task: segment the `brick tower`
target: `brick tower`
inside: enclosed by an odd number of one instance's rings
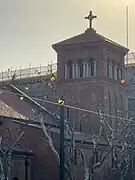
[[[126,110],[126,99],[125,88],[124,84],[119,83],[124,79],[125,70],[124,63],[124,57],[127,53],[128,49],[116,43],[97,33],[92,27],[91,20],[90,21],[90,27],[83,33],[70,38],[52,45],[57,54],[57,65],[58,91],[59,95],[63,95],[67,100],[69,100],[68,104],[75,105],[88,109],[96,111],[100,107],[104,113],[110,114],[114,116],[123,116]],[[108,121],[113,122],[115,121],[112,118]]]

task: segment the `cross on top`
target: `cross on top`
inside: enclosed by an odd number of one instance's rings
[[[92,28],[92,23],[93,19],[97,18],[97,16],[94,16],[92,13],[92,11],[90,11],[88,16],[84,18],[89,20],[89,28]]]

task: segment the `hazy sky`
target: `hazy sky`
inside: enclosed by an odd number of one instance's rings
[[[99,33],[120,43],[121,44],[126,45],[125,20],[125,6],[128,5],[129,7],[129,15],[130,23],[129,21],[130,29],[129,46],[134,52],[135,48],[135,25],[134,21],[135,13],[135,0],[79,0],[13,0],[0,0],[0,69],[7,69],[12,66],[13,68],[28,67],[31,61],[32,66],[39,66],[40,64],[45,65],[49,61],[56,62],[56,55],[51,46],[52,43],[56,42],[85,31],[88,26],[88,21],[83,19],[88,13],[91,9],[98,17],[98,19],[94,21],[94,27],[97,31]]]

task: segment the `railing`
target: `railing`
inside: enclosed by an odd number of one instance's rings
[[[46,66],[34,67],[30,67],[25,69],[21,69],[21,68],[17,70],[8,69],[8,71],[1,72],[0,75],[0,82],[10,80],[14,78],[17,79],[21,79],[33,77],[43,76],[49,74],[51,72],[56,72],[57,68],[57,64],[56,63]]]
[[[10,80],[15,76],[15,79],[21,79],[33,77],[43,76],[48,74],[48,73],[52,71],[52,72],[56,72],[57,68],[57,63],[52,64],[47,66],[34,67],[30,67],[25,69],[21,69],[21,68],[17,70],[9,69],[6,71],[2,71],[0,74],[0,82]],[[135,52],[130,52],[132,53],[128,53],[128,59],[127,61],[125,56],[125,64],[135,64]]]
[[[125,63],[126,65],[135,64],[135,52],[131,52],[127,54],[129,55],[127,56],[125,56]]]

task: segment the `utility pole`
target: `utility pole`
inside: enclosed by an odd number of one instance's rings
[[[65,178],[65,174],[64,170],[65,172],[64,168],[65,170],[64,165],[65,164],[64,161],[65,158],[64,153],[64,113],[65,115],[64,110],[65,109],[64,106],[60,105],[60,180],[64,180]]]

